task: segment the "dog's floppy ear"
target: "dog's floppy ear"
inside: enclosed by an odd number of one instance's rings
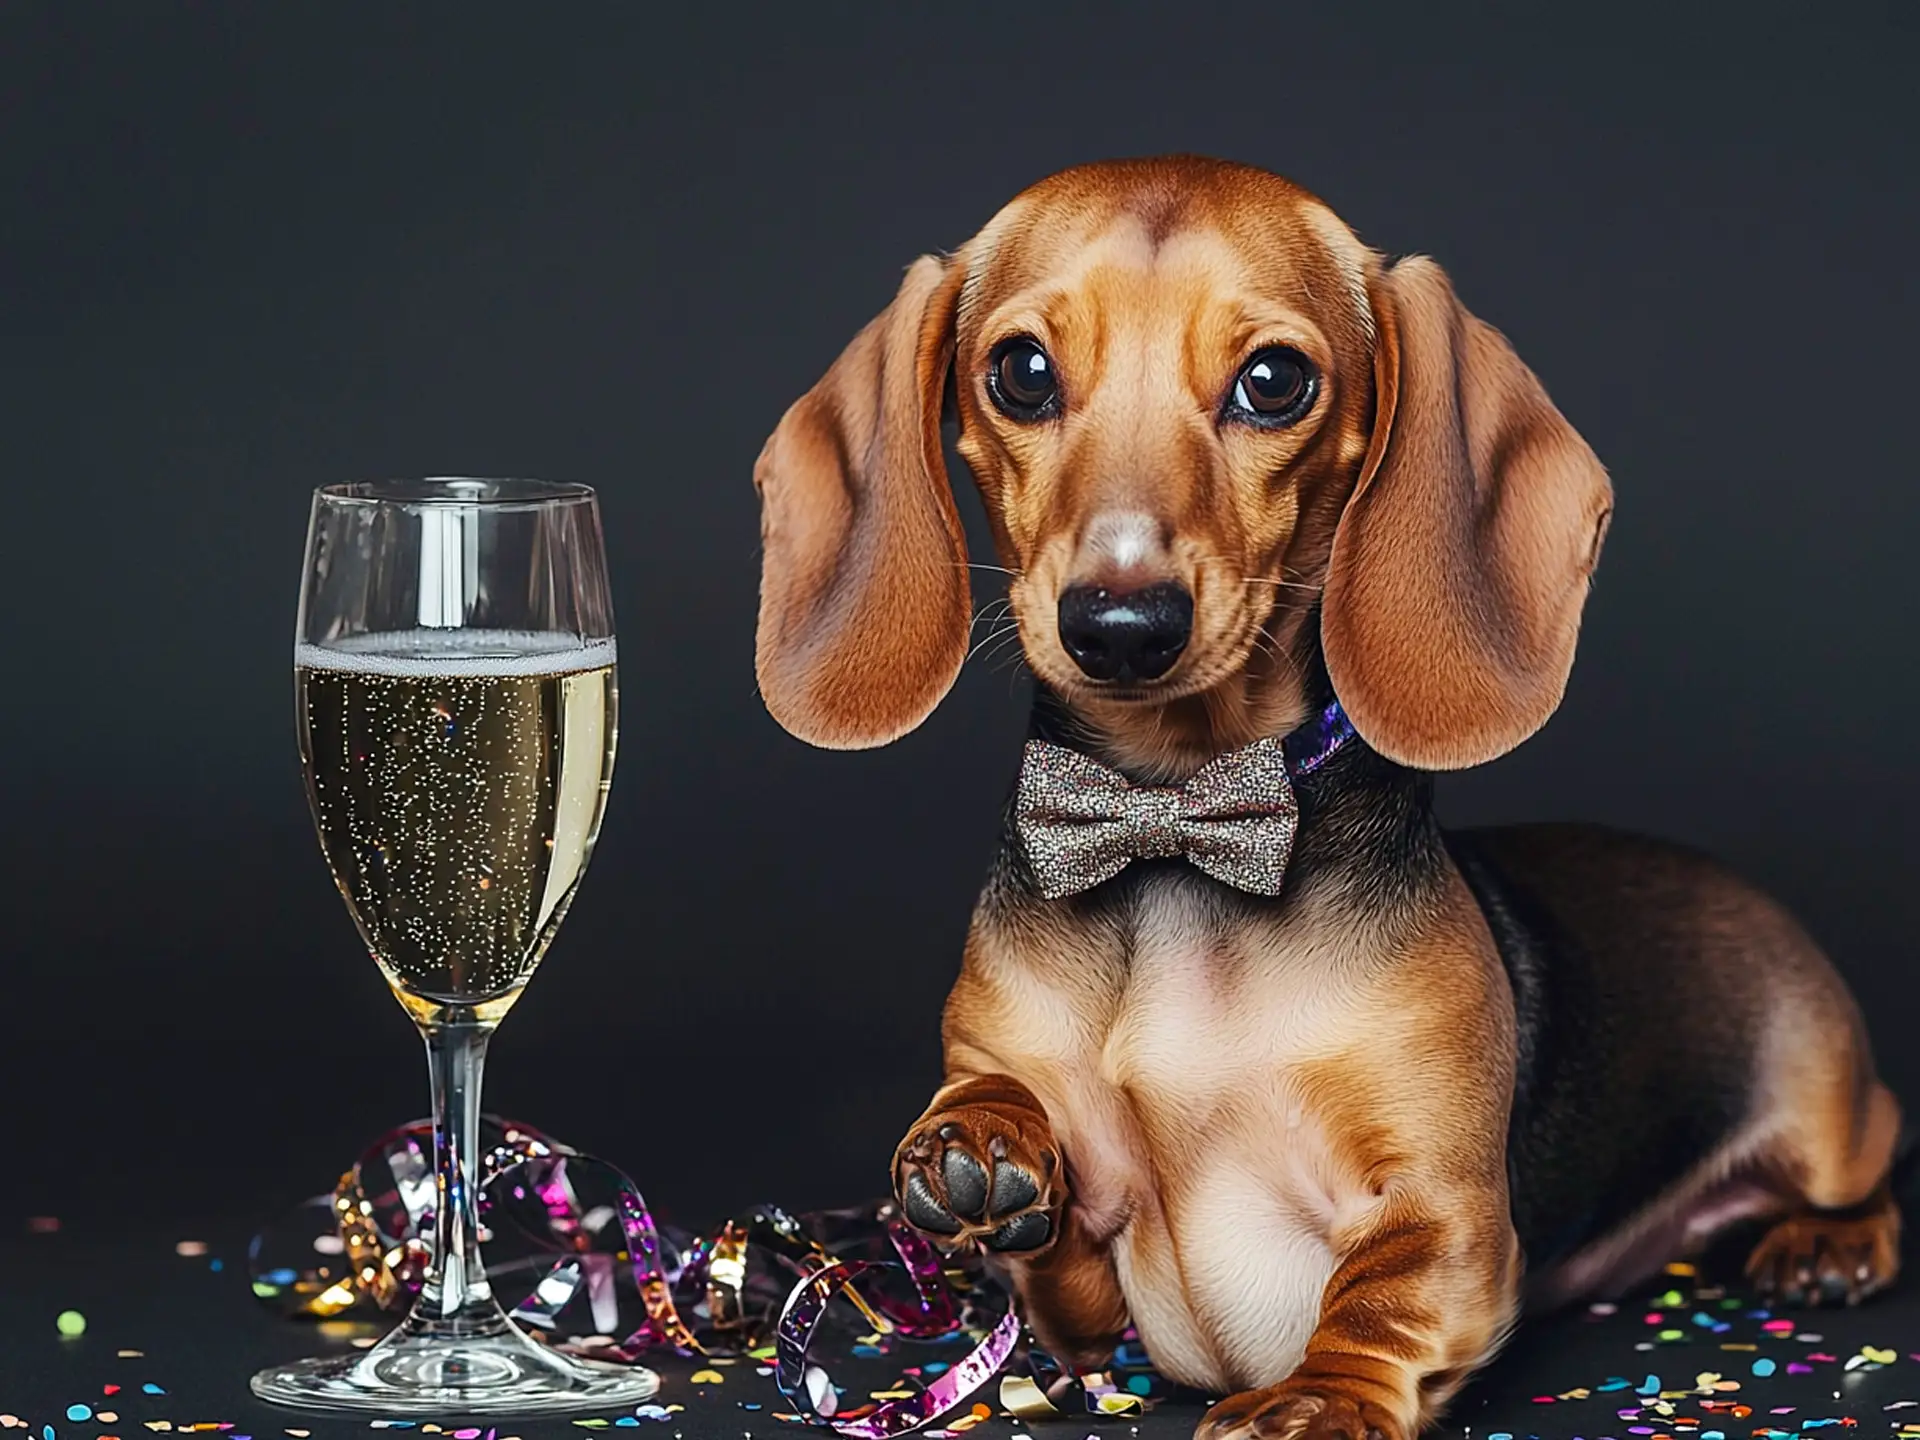
[[[756,668],[762,698],[775,719],[795,736],[821,747],[850,750],[887,744],[919,725],[951,687],[965,656],[972,616],[964,536],[947,476],[939,431],[941,402],[951,355],[961,265],[928,256],[911,266],[893,303],[861,331],[817,384],[790,408],[762,450],[753,475],[762,500],[763,557]]]
[[[1412,257],[1380,272],[1369,287],[1376,319],[1374,428],[1361,475],[1337,528],[1323,600],[1322,635],[1329,676],[1356,729],[1381,755],[1420,770],[1450,770],[1478,764],[1511,750],[1543,725],[1560,702],[1571,666],[1582,609],[1611,511],[1611,490],[1604,468],[1500,333],[1461,307],[1444,272],[1430,260]]]

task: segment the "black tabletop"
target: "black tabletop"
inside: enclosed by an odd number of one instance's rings
[[[1586,1308],[1524,1325],[1501,1359],[1455,1403],[1440,1433],[1481,1437],[1729,1437],[1845,1434],[1898,1435],[1904,1424],[1920,1425],[1920,1283],[1908,1283],[1854,1310],[1769,1313],[1758,1309],[1720,1258],[1693,1274],[1665,1275],[1608,1314]],[[285,1320],[259,1305],[249,1290],[241,1229],[174,1235],[135,1228],[112,1234],[70,1225],[54,1233],[15,1233],[0,1244],[0,1425],[28,1440],[135,1440],[200,1431],[237,1440],[335,1440],[369,1431],[373,1421],[275,1410],[251,1398],[247,1377],[270,1362],[349,1346],[374,1330]],[[750,1360],[718,1367],[662,1355],[654,1366],[663,1374],[662,1420],[607,1415],[484,1425],[501,1439],[552,1440],[587,1429],[667,1427],[660,1440],[771,1440],[799,1431],[769,1376]],[[1148,1440],[1189,1435],[1204,1403],[1165,1402],[1143,1417],[1099,1420],[1083,1415],[1026,1424],[999,1411],[972,1427],[973,1440],[1006,1440],[1013,1435],[1080,1440],[1090,1433]],[[62,1335],[62,1315],[85,1317],[84,1334]],[[205,1242],[206,1252],[179,1254],[181,1240]],[[967,1402],[995,1400],[992,1385]],[[460,1416],[437,1421],[452,1433]]]

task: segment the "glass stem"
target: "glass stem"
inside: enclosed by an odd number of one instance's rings
[[[433,1260],[412,1314],[415,1325],[464,1333],[502,1329],[505,1322],[491,1291],[481,1258],[478,1206],[480,1173],[479,1134],[482,1073],[492,1026],[464,1020],[423,1024],[432,1084],[436,1197]]]

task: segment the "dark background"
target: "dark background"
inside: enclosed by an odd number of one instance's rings
[[[698,1222],[762,1196],[805,1207],[878,1192],[892,1145],[936,1082],[938,1018],[1024,725],[1022,679],[977,663],[927,727],[887,752],[832,756],[786,738],[758,706],[750,670],[758,543],[749,465],[768,430],[926,249],[957,245],[1028,181],[1083,159],[1191,148],[1276,167],[1319,192],[1374,245],[1440,257],[1477,313],[1503,327],[1612,469],[1620,503],[1567,706],[1520,754],[1442,787],[1451,818],[1587,817],[1708,845],[1787,898],[1854,980],[1895,1086],[1919,1100],[1914,585],[1920,490],[1909,442],[1916,327],[1915,7],[1513,10],[1076,6],[330,6],[11,3],[0,10],[0,582],[8,651],[0,719],[0,1121],[9,1163],[2,1207],[22,1213],[258,1218],[330,1181],[364,1141],[425,1104],[415,1039],[359,947],[312,840],[294,759],[288,653],[308,490],[326,481],[414,474],[529,474],[602,487],[622,635],[623,749],[599,857],[549,963],[497,1042],[489,1101],[626,1165],[669,1213]],[[1688,1044],[1692,1016],[1648,1013],[1645,1022]]]

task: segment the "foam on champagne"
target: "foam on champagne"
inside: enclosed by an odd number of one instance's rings
[[[566,633],[457,627],[441,629],[426,628],[358,635],[331,642],[295,644],[295,666],[398,678],[509,677],[555,676],[605,668],[617,662],[615,639],[584,640]]]

